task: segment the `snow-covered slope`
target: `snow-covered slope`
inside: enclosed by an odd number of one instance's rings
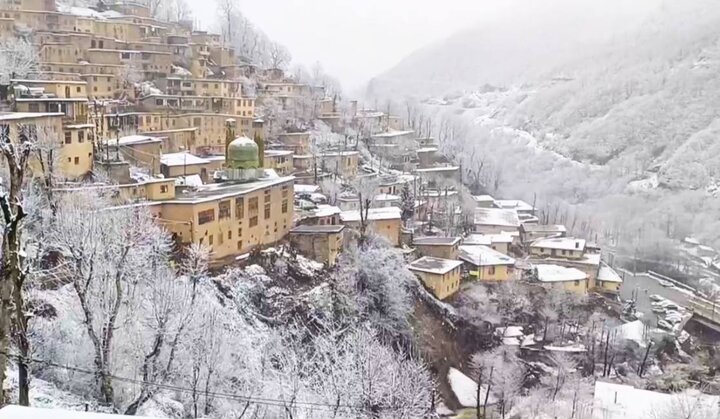
[[[488,161],[503,175],[498,189],[490,192],[521,198],[586,206],[579,214],[603,231],[648,231],[665,236],[684,231],[696,232],[709,241],[720,226],[716,216],[720,178],[720,142],[716,141],[720,127],[720,3],[713,0],[621,2],[635,4],[636,8],[619,8],[620,3],[579,0],[575,7],[548,9],[560,15],[548,19],[548,10],[532,19],[533,9],[460,33],[447,41],[420,51],[371,83],[369,94],[396,99],[404,110],[403,99],[411,96],[423,103],[430,114],[463,119],[476,128],[452,155],[463,156],[476,148],[476,161],[462,161],[465,168]],[[596,19],[593,12],[604,7],[608,9]]]

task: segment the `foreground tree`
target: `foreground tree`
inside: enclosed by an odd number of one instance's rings
[[[9,84],[11,79],[27,79],[38,71],[38,54],[33,44],[24,38],[13,38],[0,41],[0,84]]]
[[[22,248],[23,221],[26,216],[26,212],[22,204],[24,187],[30,158],[36,145],[37,135],[37,127],[19,125],[13,128],[6,126],[0,131],[0,149],[7,171],[8,183],[0,195],[0,207],[3,217],[2,254],[0,258],[0,384],[4,382],[12,335],[19,347],[21,354],[19,365],[20,404],[29,405],[29,374],[26,359],[29,352],[29,344],[27,338],[27,321],[25,314],[22,290],[27,274],[25,263],[25,254]],[[0,403],[4,403],[6,399],[4,389],[0,389]]]
[[[58,210],[57,220],[50,238],[53,247],[60,257],[55,273],[57,281],[71,283],[78,303],[82,310],[84,326],[93,348],[96,380],[101,400],[112,405],[114,399],[111,367],[113,358],[114,338],[120,322],[126,320],[120,316],[132,315],[125,310],[132,308],[141,282],[152,280],[156,265],[169,250],[169,240],[145,209],[133,208],[109,209],[104,197],[88,193],[64,197]]]

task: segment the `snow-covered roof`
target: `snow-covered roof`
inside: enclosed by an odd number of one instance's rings
[[[60,117],[64,116],[64,113],[42,113],[38,112],[34,113],[30,112],[0,112],[0,121],[6,121],[28,119],[34,118],[51,117]]]
[[[409,264],[408,265],[408,270],[424,272],[440,275],[445,274],[462,265],[461,261],[430,257],[427,256],[416,260]]]
[[[495,204],[499,207],[505,209],[514,209],[517,211],[530,212],[536,210],[533,206],[521,200],[495,200]]]
[[[389,130],[386,132],[380,133],[372,135],[372,137],[377,138],[393,138],[401,136],[405,136],[410,135],[414,133],[414,131],[410,130],[403,131]]]
[[[119,140],[115,140],[110,139],[109,143],[113,144],[117,142],[121,145],[132,145],[152,143],[158,143],[162,142],[162,139],[154,137],[143,135],[130,135],[128,136],[120,137]]]
[[[544,248],[561,250],[584,251],[586,243],[585,239],[567,238],[545,238],[539,239],[530,244],[530,248]]]
[[[389,194],[378,194],[373,197],[374,202],[375,201],[398,201],[402,198],[400,196]]]
[[[575,259],[557,258],[549,257],[543,258],[543,261],[549,262],[556,262],[562,264],[584,265],[599,266],[601,261],[601,253],[586,253],[580,258]]]
[[[638,389],[628,385],[619,384],[596,381],[594,392],[594,419],[629,419],[661,417],[666,418],[684,417],[683,410],[692,411],[699,417],[716,418],[720,413],[720,396],[715,396],[703,394],[696,390],[689,390],[685,392],[671,394]]]
[[[341,232],[346,227],[343,225],[301,225],[303,226],[298,226],[290,230],[290,234],[324,234],[337,233]]]
[[[32,407],[28,407],[13,405],[8,405],[0,410],[0,419],[45,419],[49,418],[58,419],[119,419],[124,416],[117,414],[100,413],[88,412],[74,411],[59,409],[47,409]],[[142,419],[158,419],[147,417],[135,416],[135,418]]]
[[[449,172],[458,171],[460,167],[456,166],[436,166],[438,167],[422,168],[414,170],[418,173],[426,173],[445,172]]]
[[[322,204],[318,204],[313,214],[316,217],[328,217],[339,214],[343,211],[339,207],[330,205]]]
[[[521,227],[524,232],[550,233],[564,233],[567,231],[565,225],[551,225],[529,224],[525,224]]]
[[[296,194],[309,193],[314,193],[319,191],[320,187],[316,185],[296,184],[294,186],[294,193]]]
[[[513,237],[509,234],[504,232],[499,234],[471,234],[463,239],[463,245],[482,245],[489,246],[495,243],[513,243]]]
[[[161,156],[161,164],[171,167],[176,166],[192,165],[207,164],[211,162],[206,159],[199,157],[187,152],[179,152],[177,153],[166,153]]]
[[[369,221],[373,221],[401,219],[402,209],[395,207],[388,207],[384,208],[369,208],[367,217]],[[341,220],[344,222],[361,222],[361,215],[359,210],[351,210],[349,211],[345,211],[340,214]]]
[[[474,224],[479,225],[501,226],[514,227],[520,227],[520,222],[516,210],[487,208],[476,208],[474,214]]]
[[[648,339],[648,329],[640,319],[632,322],[626,323],[616,327],[612,331],[613,335],[615,335],[617,339],[634,341],[644,348]]]
[[[489,247],[480,245],[470,245],[472,246],[461,245],[459,248],[459,259],[477,266],[515,265],[515,261],[513,258],[494,250]]]
[[[175,186],[183,186],[198,187],[203,185],[202,178],[197,174],[193,174],[195,175],[182,176],[175,178]]]
[[[623,281],[619,274],[615,270],[609,266],[603,263],[600,267],[597,278],[599,281],[608,282],[622,283]]]
[[[413,245],[420,245],[433,246],[431,245],[440,246],[451,246],[455,245],[459,243],[461,239],[458,237],[416,237],[413,241]]]
[[[464,407],[476,407],[477,405],[478,384],[469,377],[460,371],[451,367],[448,372],[447,378],[452,390],[459,402]],[[481,397],[480,404],[484,403],[484,398],[488,390],[486,385],[480,385],[480,392]],[[491,392],[488,398],[488,405],[496,404],[497,400]]]
[[[439,148],[435,147],[421,147],[416,150],[417,153],[426,153],[437,152]]]
[[[276,150],[272,149],[274,150],[264,150],[264,155],[267,156],[271,157],[278,156],[288,156],[293,154],[293,151],[289,150]]]
[[[493,197],[489,195],[475,195],[471,198],[476,202],[493,202],[495,201]]]
[[[557,265],[541,264],[539,265],[534,265],[538,273],[538,280],[541,282],[556,282],[579,281],[586,280],[587,276],[585,273],[575,268],[570,268]]]

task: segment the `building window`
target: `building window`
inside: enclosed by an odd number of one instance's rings
[[[254,216],[250,218],[249,223],[249,227],[254,227],[258,225],[258,217],[256,216]]]
[[[264,191],[264,203],[269,203],[271,199],[271,193],[269,189]]]
[[[495,268],[494,266],[490,266],[488,269],[488,274],[490,275],[494,275],[495,273]]]
[[[236,219],[241,220],[244,218],[244,198],[240,197],[235,199],[235,207]]]
[[[579,280],[575,280],[574,283],[575,286],[579,286],[580,285],[580,281]]]
[[[231,202],[228,200],[224,201],[219,202],[219,219],[224,219],[231,218]]]
[[[287,186],[283,186],[282,189],[282,198],[287,198],[289,193],[289,187]],[[284,159],[283,157],[281,161],[284,163]]]
[[[287,200],[283,200],[282,205],[282,213],[285,214],[288,212],[288,202]]]
[[[243,241],[241,240],[240,239],[237,243],[237,250],[242,250],[243,246]]]
[[[79,93],[81,92],[81,87],[79,86],[76,87],[76,92]]]
[[[209,235],[208,240],[209,247],[210,246],[214,245],[213,244],[213,237],[214,239],[213,235]]]
[[[74,157],[74,163],[75,165],[79,165],[79,157]]]
[[[64,140],[65,144],[71,144],[72,142],[72,133],[68,131],[64,133]]]
[[[250,214],[257,214],[259,206],[257,197],[253,197],[249,199],[249,203],[248,207]]]
[[[232,230],[228,231],[228,240],[231,240],[232,238],[232,231],[230,231]]]
[[[83,143],[85,138],[85,133],[82,131],[78,131],[77,136],[78,134],[78,141],[79,143]]]
[[[242,238],[242,228],[238,228],[238,238]]]
[[[215,220],[215,213],[214,209],[208,209],[210,210],[201,211],[198,215],[198,224],[201,225],[212,222]]]
[[[271,213],[271,205],[270,203],[266,203],[264,207],[264,219],[270,219]]]
[[[169,188],[168,189],[168,185],[161,185],[160,188],[160,192],[163,193],[167,193]]]

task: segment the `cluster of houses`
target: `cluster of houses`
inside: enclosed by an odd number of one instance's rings
[[[566,228],[561,225],[538,225],[534,207],[522,201],[511,201],[495,200],[486,195],[473,197],[478,206],[474,209],[473,232],[463,236],[451,237],[414,237],[412,244],[419,258],[410,262],[408,266],[439,299],[447,298],[459,290],[461,279],[484,282],[498,282],[524,279],[550,287],[555,287],[583,295],[591,291],[613,294],[618,294],[623,279],[609,266],[601,260],[601,253],[599,248],[583,239],[568,237]]]
[[[18,0],[0,5],[0,39],[23,37],[33,43],[39,54],[37,77],[13,78],[0,88],[0,127],[13,138],[41,133],[59,148],[59,193],[87,189],[106,190],[118,206],[145,206],[170,233],[178,245],[201,244],[210,247],[213,262],[218,265],[237,260],[256,248],[288,242],[308,256],[332,267],[353,231],[370,230],[405,252],[411,269],[439,299],[453,296],[463,280],[498,282],[527,278],[580,293],[591,291],[617,292],[621,279],[601,261],[600,249],[584,240],[567,237],[564,226],[539,225],[534,206],[519,200],[499,200],[487,195],[472,196],[473,209],[462,203],[462,172],[445,157],[435,141],[408,128],[403,118],[326,96],[324,87],[299,82],[278,68],[262,69],[240,56],[219,35],[193,30],[192,22],[168,22],[155,19],[146,5],[129,2],[100,2],[96,8],[67,7],[50,0]],[[318,142],[317,125],[323,125],[333,141]],[[360,180],[374,185],[363,197],[355,185]],[[112,182],[97,182],[99,176]]]

